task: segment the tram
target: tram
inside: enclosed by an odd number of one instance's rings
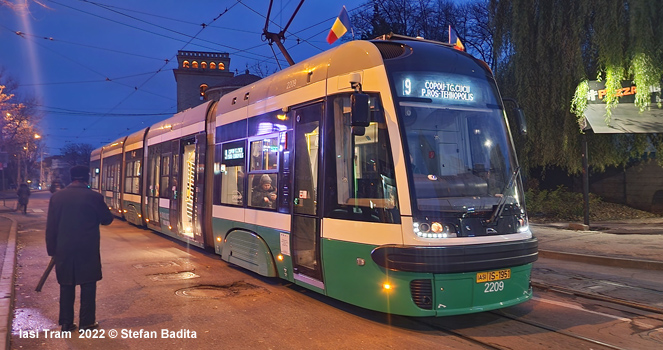
[[[395,36],[381,40],[348,42],[221,97],[218,102],[208,101],[92,152],[92,187],[104,193],[109,207],[129,221],[214,252],[224,260],[261,275],[277,277],[350,304],[387,313],[412,316],[445,316],[485,311],[514,305],[531,299],[530,270],[538,255],[538,244],[529,227],[522,184],[505,108],[488,65],[446,44]]]

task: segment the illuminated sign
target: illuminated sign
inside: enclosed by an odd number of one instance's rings
[[[589,104],[600,104],[605,103],[605,99],[607,92],[604,82],[596,81],[589,81],[589,89],[587,95],[587,100]],[[635,95],[637,91],[637,87],[630,81],[621,81],[621,88],[616,89],[615,93],[620,103],[635,103]],[[661,102],[661,85],[657,86],[651,87],[649,89],[651,96],[650,103],[657,103]]]
[[[403,96],[409,96],[429,98],[435,98],[449,100],[465,101],[472,102],[475,98],[473,91],[470,85],[440,80],[413,80],[410,78],[405,78],[402,83],[403,85]]]
[[[495,104],[496,99],[493,93],[495,90],[490,81],[474,77],[455,74],[436,72],[399,72],[395,74],[396,93],[399,97],[412,98],[422,98],[429,99],[436,103],[472,105],[481,104]]]
[[[243,146],[238,148],[234,148],[226,149],[224,151],[224,160],[244,159],[244,150]]]

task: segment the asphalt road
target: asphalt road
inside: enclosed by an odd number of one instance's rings
[[[551,291],[537,291],[535,300],[496,312],[441,318],[413,318],[393,316],[357,308],[276,279],[265,278],[227,264],[217,256],[144,229],[137,228],[118,220],[102,231],[102,256],[104,279],[98,284],[97,313],[101,329],[90,333],[73,332],[70,339],[57,332],[58,288],[54,274],[48,279],[41,293],[34,292],[34,288],[49,259],[46,255],[44,237],[45,213],[49,192],[33,194],[29,215],[11,214],[19,223],[15,309],[11,342],[11,349],[117,349],[191,349],[204,348],[237,349],[461,349],[488,348],[533,349],[607,348],[648,349],[663,347],[663,315]],[[578,274],[591,280],[584,288],[595,288],[596,281],[615,282],[613,270],[589,272],[583,265],[537,262],[534,276],[549,281],[553,275],[559,284],[579,280]],[[660,272],[652,272],[637,278],[646,281],[660,276]],[[660,282],[651,281],[650,289],[656,289]],[[625,287],[628,292],[628,281],[620,277]]]

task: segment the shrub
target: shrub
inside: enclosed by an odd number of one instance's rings
[[[526,204],[530,217],[538,217],[553,220],[580,220],[584,215],[584,201],[582,193],[571,192],[563,186],[559,186],[554,190],[550,191],[546,190],[539,191],[530,189],[526,193]],[[600,197],[590,193],[590,208],[597,206],[602,202]]]

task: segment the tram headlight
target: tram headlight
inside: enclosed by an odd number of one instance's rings
[[[455,226],[451,224],[436,221],[431,223],[425,222],[413,222],[413,231],[418,237],[425,238],[433,238],[433,239],[457,237]]]
[[[526,232],[529,230],[528,219],[526,215],[524,215],[517,219],[518,229],[516,230],[520,233]]]

